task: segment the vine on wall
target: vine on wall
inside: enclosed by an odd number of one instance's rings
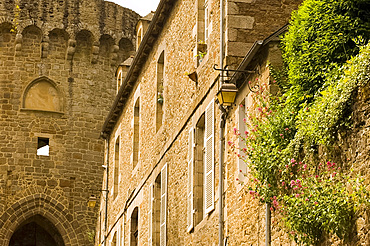
[[[325,234],[335,234],[342,239],[348,239],[352,232],[357,212],[369,203],[368,194],[361,178],[346,168],[346,163],[335,163],[326,154],[335,144],[340,130],[348,129],[351,125],[350,112],[354,91],[359,87],[367,85],[370,80],[370,45],[366,45],[370,32],[370,16],[363,11],[370,11],[370,1],[360,0],[345,1],[341,0],[306,0],[293,16],[289,30],[283,40],[283,57],[286,65],[285,72],[274,72],[281,91],[276,95],[270,95],[268,91],[269,85],[262,85],[254,98],[258,105],[245,120],[249,130],[245,132],[245,146],[241,151],[245,154],[239,157],[244,158],[253,176],[249,190],[250,194],[264,203],[269,203],[272,209],[281,216],[284,225],[296,242],[308,245],[318,243]],[[236,148],[235,143],[229,142],[232,147]],[[235,133],[241,136],[236,128]]]

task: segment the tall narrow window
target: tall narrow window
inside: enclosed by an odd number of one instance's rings
[[[120,137],[117,137],[115,144],[114,164],[114,168],[113,185],[114,183],[113,192],[113,199],[115,199],[117,197],[118,193],[119,175],[119,168],[120,144]]]
[[[201,222],[204,217],[205,213],[204,212],[205,202],[204,198],[205,182],[204,167],[205,169],[205,148],[204,144],[205,132],[205,114],[203,114],[198,121],[195,129],[192,128],[189,133],[189,170],[188,209],[188,232],[190,232],[195,225]]]
[[[196,24],[197,32],[197,39],[196,37],[197,43],[195,48],[193,51],[194,55],[196,59],[196,65],[199,66],[207,53],[207,43],[210,30],[209,9],[209,0],[197,0],[197,26]]]
[[[152,209],[151,228],[151,234],[150,236],[152,244],[149,244],[155,246],[156,246],[160,244],[160,216],[161,210],[160,212],[161,206],[161,174],[159,174],[151,188],[152,188],[152,197],[151,201]]]
[[[209,30],[209,11],[208,0],[205,0],[204,5],[204,39],[205,43],[207,43],[209,32],[208,34]]]
[[[136,207],[133,211],[131,216],[131,220],[130,227],[131,225],[130,232],[130,246],[137,246],[138,244],[138,207]]]
[[[119,71],[117,78],[117,94],[119,90],[121,85],[122,85],[123,75],[122,71]]]
[[[142,26],[140,26],[137,33],[137,45],[136,50],[138,50],[142,40],[143,36],[143,31]]]
[[[115,232],[113,238],[112,239],[111,246],[117,246],[117,232]]]
[[[164,52],[163,50],[161,54],[159,57],[157,64],[157,84],[156,111],[156,131],[158,131],[162,124],[163,118],[163,114],[164,94]]]
[[[246,137],[246,134],[247,129],[246,120],[247,122],[246,112],[248,105],[248,98],[247,96],[240,104],[237,112],[238,120],[238,127],[241,138],[238,138],[239,152],[240,156],[243,156],[244,154],[242,150],[245,146],[245,142],[241,139]],[[238,158],[238,168],[237,172],[238,172],[237,176],[238,180],[242,183],[246,181],[247,165],[243,159],[242,158]]]
[[[134,108],[134,117],[133,136],[133,168],[135,168],[138,162],[139,156],[139,146],[140,132],[139,134],[140,128],[140,97],[138,97],[135,103]]]

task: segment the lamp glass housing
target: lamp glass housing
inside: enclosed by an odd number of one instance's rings
[[[237,89],[235,85],[230,83],[223,83],[221,87],[218,93],[217,92],[217,97],[219,101],[222,106],[232,106],[232,105],[234,102],[236,97]]]
[[[96,204],[97,200],[97,198],[93,195],[92,194],[89,198],[88,203],[88,207],[90,208],[94,208]]]

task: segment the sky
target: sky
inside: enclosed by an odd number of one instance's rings
[[[105,0],[108,1],[113,2],[122,6],[133,10],[142,16],[144,16],[150,13],[150,11],[155,11],[158,5],[159,1],[160,0]]]

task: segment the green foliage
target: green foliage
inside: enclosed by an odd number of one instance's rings
[[[340,238],[348,238],[353,225],[355,213],[362,204],[368,204],[369,195],[359,178],[345,173],[333,163],[328,161],[327,166],[315,163],[311,150],[312,146],[332,144],[341,125],[349,122],[344,116],[351,103],[352,95],[355,89],[370,84],[370,44],[357,56],[328,76],[323,89],[314,99],[312,103],[299,105],[288,99],[298,95],[291,95],[289,89],[284,95],[276,96],[271,96],[267,90],[268,85],[262,85],[259,93],[253,96],[257,102],[256,112],[246,119],[249,131],[245,132],[245,146],[242,150],[244,154],[242,158],[246,161],[253,175],[252,184],[249,188],[251,194],[262,202],[270,203],[277,213],[282,213],[286,228],[290,231],[292,236],[298,243],[309,244],[316,243],[320,240],[323,233],[334,233]],[[235,147],[233,143],[228,143]]]
[[[284,50],[284,58],[288,66],[289,83],[297,90],[301,90],[313,96],[320,89],[324,82],[327,73],[350,58],[358,53],[359,49],[355,42],[361,41],[367,43],[370,32],[370,2],[365,0],[306,0],[299,9],[293,14],[291,23],[288,34],[285,37],[283,42]]]
[[[262,202],[270,203],[275,211],[281,213],[286,227],[298,243],[311,244],[320,241],[323,234],[335,234],[340,238],[348,238],[352,228],[356,212],[362,204],[368,204],[368,194],[359,178],[330,166],[324,170],[315,160],[318,146],[329,146],[334,144],[339,130],[345,127],[350,127],[350,109],[353,93],[358,87],[367,85],[370,80],[370,44],[362,48],[358,45],[367,43],[370,32],[370,1],[360,0],[306,0],[300,8],[293,16],[289,33],[284,37],[283,52],[287,71],[282,73],[274,73],[277,83],[281,88],[281,94],[272,96],[268,91],[268,85],[261,86],[261,91],[255,96],[256,110],[246,121],[250,131],[245,133],[245,146],[242,150],[244,155],[240,157],[245,159],[253,175],[252,184],[249,188],[251,194]]]

